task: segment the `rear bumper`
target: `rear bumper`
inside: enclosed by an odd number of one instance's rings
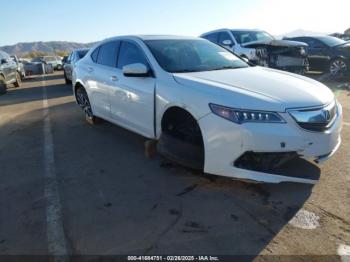
[[[331,128],[323,133],[319,133],[306,131],[300,128],[297,124],[287,113],[281,114],[287,122],[286,124],[272,124],[250,123],[239,125],[221,118],[211,113],[198,121],[202,131],[205,149],[205,160],[204,171],[207,173],[228,177],[273,183],[288,182],[297,182],[315,184],[317,180],[307,178],[278,175],[276,174],[254,171],[236,167],[233,163],[238,159],[246,152],[254,152],[258,153],[271,152],[277,153],[282,152],[295,152],[302,158],[314,161],[318,163],[324,162],[334,155],[341,143],[340,133],[342,124],[342,113],[340,108],[339,115]]]

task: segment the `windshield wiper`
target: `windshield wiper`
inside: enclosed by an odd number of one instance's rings
[[[208,70],[209,71],[211,71],[224,70],[231,69],[243,68],[239,66],[224,66],[222,67],[216,68]]]

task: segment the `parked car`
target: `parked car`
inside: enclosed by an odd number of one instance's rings
[[[33,59],[32,58],[32,62],[36,63],[40,63],[51,64],[54,70],[62,70],[63,68],[62,61],[59,57],[55,56],[40,56],[42,57],[37,57]]]
[[[309,61],[310,65],[310,70],[328,72],[333,75],[342,75],[350,73],[350,43],[335,37],[329,36],[314,36],[310,37],[306,36],[298,37],[289,38],[287,39],[303,42],[308,44]]]
[[[258,30],[236,29],[221,29],[202,34],[201,37],[220,45],[240,56],[248,60],[254,64],[302,74],[308,70],[308,62],[306,49],[307,45],[300,42],[281,40],[276,39],[265,31]]]
[[[14,62],[16,63],[17,67],[17,71],[20,73],[21,79],[24,79],[26,75],[25,72],[23,63],[20,61],[16,55],[12,55],[11,57]]]
[[[350,41],[350,34],[345,34],[335,33],[330,35],[330,36],[336,37],[341,39],[345,41]]]
[[[0,51],[0,94],[3,94],[7,92],[7,89],[8,85],[12,84],[16,87],[20,87],[21,85],[21,77],[19,71],[18,73],[18,68],[16,63],[12,59],[6,52]]]
[[[70,53],[70,54],[67,58],[63,66],[65,82],[68,84],[71,83],[72,79],[72,73],[76,63],[82,58],[84,57],[89,50],[90,49],[78,49],[74,51]]]
[[[231,52],[204,39],[172,36],[127,36],[108,39],[96,45],[76,65],[73,75],[73,91],[77,102],[84,111],[88,122],[94,124],[101,118],[130,130],[150,139],[158,140],[158,151],[164,156],[185,166],[202,170],[207,173],[229,177],[275,183],[290,181],[306,183],[315,183],[315,179],[310,178],[278,175],[274,172],[274,168],[283,162],[295,157],[307,158],[319,162],[329,159],[339,147],[342,118],[342,108],[329,88],[319,82],[303,76],[268,68],[250,66]]]

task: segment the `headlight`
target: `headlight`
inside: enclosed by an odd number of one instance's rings
[[[285,123],[284,119],[277,113],[275,112],[262,111],[248,110],[236,109],[217,105],[213,104],[209,104],[209,106],[212,112],[217,115],[221,117],[236,123],[240,124],[248,122],[265,123]]]

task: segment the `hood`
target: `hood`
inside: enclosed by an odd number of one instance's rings
[[[274,39],[275,40],[265,41],[259,41],[243,44],[241,45],[248,48],[254,48],[270,46],[275,47],[307,47],[308,45],[304,43],[295,41],[284,40],[280,40]]]
[[[174,74],[175,80],[182,85],[191,86],[196,86],[200,85],[201,92],[207,92],[211,91],[210,96],[221,101],[210,101],[213,103],[219,103],[224,100],[225,106],[238,107],[243,109],[260,110],[265,110],[283,112],[290,108],[300,108],[318,106],[328,104],[334,100],[334,96],[331,90],[323,84],[312,79],[294,74],[268,68],[260,67],[248,67],[246,68],[215,71]]]

